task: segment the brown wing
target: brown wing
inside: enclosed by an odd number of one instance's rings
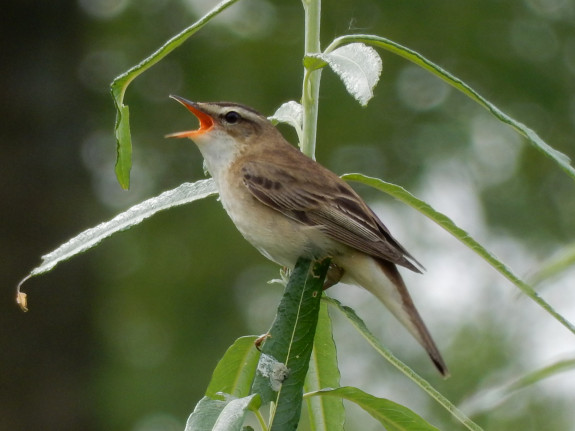
[[[253,161],[244,163],[241,170],[244,183],[253,196],[263,203],[293,219],[310,226],[318,226],[330,237],[362,252],[403,266],[417,272],[421,272],[414,264],[421,266],[390,234],[388,230],[373,212],[355,192],[355,191],[335,174],[309,159],[305,159],[301,164],[290,164],[289,168],[267,161]],[[317,170],[317,176],[301,175],[311,169]]]

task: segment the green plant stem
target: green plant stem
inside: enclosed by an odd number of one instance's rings
[[[311,71],[304,68],[304,74],[302,94],[303,118],[303,138],[300,144],[302,152],[315,160],[315,151],[317,128],[319,93],[321,74],[321,70],[317,70]],[[321,0],[302,0],[305,16],[305,55],[315,53],[319,53],[321,49],[320,42]]]

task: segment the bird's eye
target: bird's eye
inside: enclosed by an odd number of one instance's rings
[[[229,111],[231,112],[227,112],[224,117],[225,121],[229,124],[234,124],[238,123],[241,119],[241,115],[235,111]]]

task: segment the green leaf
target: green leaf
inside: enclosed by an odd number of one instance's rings
[[[210,398],[206,396],[199,401],[189,418],[186,425],[185,431],[240,431],[242,427],[246,413],[250,410],[257,410],[261,404],[258,394],[254,394],[249,396],[241,398],[237,398],[229,397],[223,400]]]
[[[555,363],[529,373],[508,385],[508,392],[516,391],[539,382],[540,381],[564,372],[575,370],[575,359],[570,359],[561,361]]]
[[[416,384],[422,388],[428,395],[434,399],[449,412],[460,422],[471,431],[482,431],[482,429],[470,419],[450,401],[439,392],[428,382],[414,371],[407,365],[394,356],[389,350],[382,345],[366,326],[362,319],[358,317],[354,310],[349,307],[343,305],[338,301],[330,297],[324,296],[323,300],[337,309],[344,314],[344,315],[362,336],[379,354]]]
[[[309,71],[312,71],[320,69],[328,65],[328,62],[324,60],[321,56],[317,55],[306,55],[303,60],[303,64],[305,68]]]
[[[277,314],[269,334],[264,343],[251,392],[260,394],[263,404],[273,401],[275,407],[270,416],[270,430],[296,429],[300,417],[304,383],[309,365],[325,276],[329,267],[330,260],[314,261],[300,257],[291,275],[277,310]]]
[[[193,412],[189,417],[186,426],[185,431],[204,431],[212,430],[220,414],[228,403],[225,400],[215,399],[208,397],[203,397],[197,404]]]
[[[132,153],[132,146],[129,117],[129,106],[122,105],[117,107],[117,113],[115,126],[115,130],[117,158],[115,165],[115,173],[120,184],[123,189],[129,189],[130,183],[130,177]]]
[[[188,420],[186,431],[220,430],[240,430],[247,410],[256,410],[261,403],[261,398],[256,394],[248,395],[254,376],[260,354],[255,347],[256,336],[245,336],[237,339],[228,349],[217,365],[214,371],[205,395],[199,402]]]
[[[569,372],[575,370],[575,359],[560,361],[529,373],[512,382],[499,387],[491,388],[480,391],[470,398],[465,401],[462,406],[466,411],[473,415],[477,415],[491,411],[502,404],[518,391],[527,387],[535,384],[547,378],[552,377],[564,372]]]
[[[215,398],[218,393],[222,393],[229,394],[238,398],[244,397],[248,395],[255,375],[257,365],[260,355],[254,344],[257,338],[256,336],[245,336],[237,339],[234,343],[226,352],[223,357],[218,363],[214,371],[205,395],[211,398]]]
[[[18,285],[17,290],[19,295],[22,284],[32,277],[50,271],[59,263],[88,250],[96,245],[101,241],[118,232],[128,229],[160,211],[173,207],[185,204],[216,194],[217,190],[213,179],[208,179],[192,183],[185,183],[172,190],[167,191],[157,196],[134,206],[110,220],[83,232],[60,246],[55,250],[43,256],[41,265],[33,269]]]
[[[366,106],[369,101],[373,96],[373,89],[379,80],[382,69],[382,61],[378,54],[373,48],[369,47],[362,43],[352,43],[325,53],[314,53],[308,54],[304,60],[304,65],[312,70],[320,68],[327,63],[331,68],[340,78],[348,91],[362,106]]]
[[[305,392],[312,392],[327,388],[335,388],[340,386],[340,374],[338,366],[336,346],[333,339],[331,322],[326,303],[321,302],[319,317],[309,368],[304,387]],[[306,397],[312,431],[343,431],[345,419],[345,410],[341,399],[326,397]]]
[[[438,429],[430,424],[418,415],[408,408],[389,400],[371,395],[354,387],[342,387],[335,389],[326,389],[305,395],[308,396],[335,397],[347,399],[361,407],[384,426],[387,431],[438,431]]]
[[[565,271],[575,265],[575,244],[572,244],[562,249],[542,264],[529,278],[530,284],[534,286],[543,282]]]
[[[220,3],[192,25],[170,39],[151,55],[142,61],[114,79],[111,85],[111,92],[116,110],[115,135],[117,142],[117,151],[116,172],[117,178],[121,186],[126,189],[129,187],[130,177],[132,148],[129,121],[129,113],[128,106],[123,103],[126,90],[130,83],[138,76],[157,63],[182,44],[211,20],[230,6],[239,0],[225,0]]]
[[[381,48],[398,55],[429,71],[469,97],[487,110],[498,119],[512,128],[527,139],[534,147],[543,153],[560,166],[571,178],[575,180],[575,168],[571,167],[569,157],[553,148],[546,143],[532,130],[523,124],[515,120],[503,112],[460,79],[456,77],[413,50],[385,38],[373,35],[347,35],[335,39],[325,51],[325,55],[339,48],[339,46],[352,43],[364,43]]]
[[[450,218],[434,209],[427,203],[417,198],[403,188],[376,178],[369,177],[359,174],[347,174],[341,177],[346,180],[357,181],[366,184],[386,193],[407,204],[414,208],[436,223],[479,255],[495,269],[520,289],[530,298],[545,310],[559,322],[573,333],[575,334],[575,326],[553,308],[542,298],[537,293],[533,288],[523,281],[517,276],[502,262],[474,239],[464,230],[458,227]]]
[[[260,397],[256,393],[251,395],[237,399],[233,399],[227,404],[218,417],[212,431],[240,431],[244,421],[245,415],[248,410],[257,410],[261,404]]]

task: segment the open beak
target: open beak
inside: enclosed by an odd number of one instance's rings
[[[197,103],[188,100],[179,96],[174,95],[170,95],[171,98],[177,101],[187,108],[191,112],[198,118],[200,125],[198,129],[190,131],[178,132],[166,135],[166,137],[171,138],[192,138],[203,134],[208,131],[212,129],[214,122],[212,117],[201,110],[200,109]]]

